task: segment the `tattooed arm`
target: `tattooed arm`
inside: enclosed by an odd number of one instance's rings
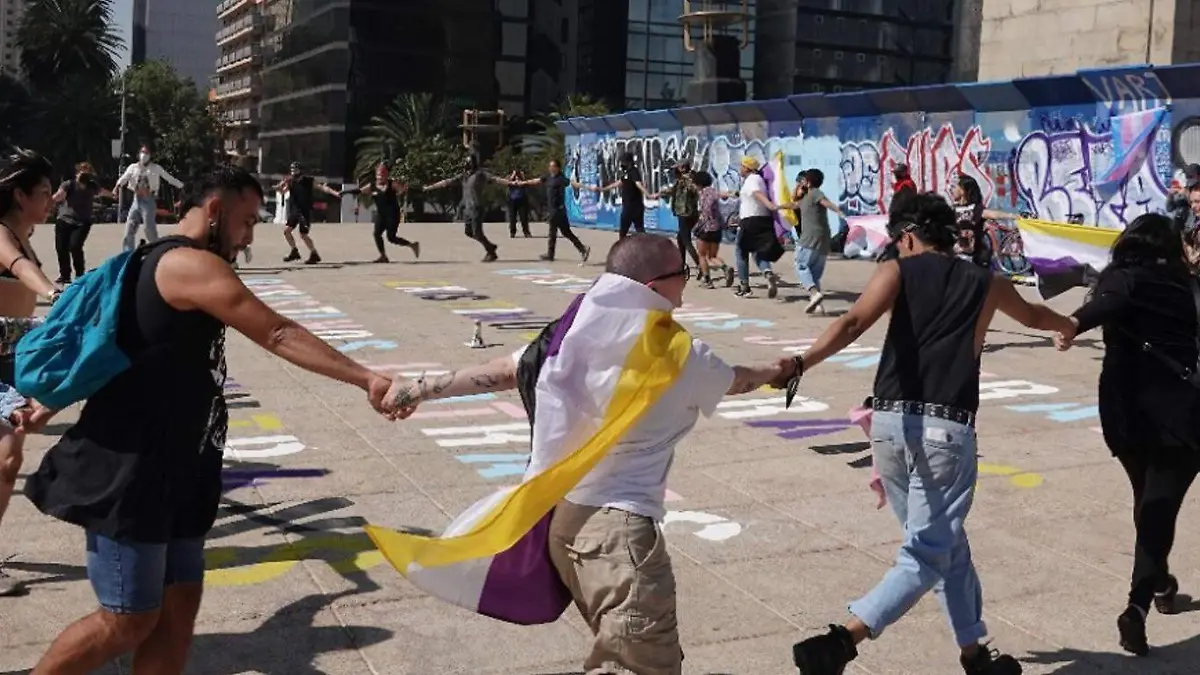
[[[423,401],[433,400],[513,389],[517,383],[517,367],[512,355],[506,355],[487,363],[439,375],[423,375],[414,379],[396,378],[385,399],[387,405],[397,411],[410,410]]]

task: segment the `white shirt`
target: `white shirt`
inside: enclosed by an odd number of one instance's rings
[[[674,384],[625,436],[614,445],[600,462],[567,496],[567,500],[579,505],[615,508],[661,521],[666,516],[665,499],[668,474],[673,462],[675,446],[695,425],[700,414],[711,417],[735,378],[733,369],[713,353],[710,346],[694,338],[691,352],[683,372]],[[513,355],[518,363],[523,349]]]
[[[767,198],[767,186],[762,176],[756,173],[751,173],[744,180],[740,190],[739,218],[744,219],[752,217],[771,216],[771,211],[754,197],[755,192],[760,192]]]
[[[164,180],[177,188],[183,188],[183,183],[170,174],[158,164],[152,162],[143,166],[139,161],[130,165],[116,183],[117,188],[128,186],[136,192],[140,183],[144,181],[151,195],[157,195],[160,184],[160,180]]]

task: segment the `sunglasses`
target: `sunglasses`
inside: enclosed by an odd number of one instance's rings
[[[651,283],[672,278],[679,276],[683,277],[685,282],[691,279],[691,268],[685,262],[680,270],[655,277],[648,281],[647,283]]]

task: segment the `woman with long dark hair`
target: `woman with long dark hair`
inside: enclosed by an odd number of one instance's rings
[[[1176,520],[1185,497],[1200,468],[1200,390],[1194,374],[1198,359],[1197,285],[1185,261],[1182,241],[1170,218],[1159,213],[1139,216],[1115,241],[1109,265],[1103,270],[1088,301],[1074,313],[1075,335],[1061,335],[1056,339],[1060,350],[1068,349],[1075,336],[1101,326],[1106,349],[1099,381],[1099,409],[1105,442],[1127,473],[1133,491],[1136,538],[1129,604],[1118,619],[1121,646],[1132,654],[1145,655],[1149,650],[1146,634],[1146,617],[1152,602],[1162,614],[1174,613],[1178,582],[1169,572],[1168,559],[1175,538]]]
[[[373,237],[379,256],[374,263],[390,263],[384,244],[385,239],[392,244],[410,248],[416,258],[420,257],[420,242],[410,241],[398,236],[398,228],[401,221],[401,213],[402,209],[400,195],[407,191],[407,187],[399,181],[391,179],[388,166],[384,161],[377,165],[373,184],[360,188],[361,194],[372,198],[374,203],[374,224]]]
[[[698,217],[693,232],[695,239],[699,262],[701,284],[706,288],[714,288],[710,273],[712,268],[723,269],[727,287],[732,286],[734,279],[734,271],[718,256],[724,229],[724,220],[720,208],[720,200],[728,195],[721,193],[713,184],[712,175],[705,170],[695,174],[695,184],[699,188]]]
[[[0,165],[0,519],[9,504],[23,459],[23,442],[26,431],[37,429],[49,419],[50,411],[29,402],[13,388],[16,344],[23,335],[37,323],[32,319],[39,295],[53,302],[60,291],[44,274],[41,263],[29,241],[36,225],[45,222],[53,205],[52,168],[48,161],[33,153],[19,152]],[[20,584],[0,570],[0,597],[21,592]]]
[[[955,252],[983,267],[990,267],[992,253],[986,232],[985,221],[990,220],[1013,220],[1017,216],[1004,212],[985,208],[983,193],[977,181],[972,177],[965,174],[959,174],[956,183],[951,189],[951,195],[958,221],[959,237]]]

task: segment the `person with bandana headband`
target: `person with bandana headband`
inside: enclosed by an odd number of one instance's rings
[[[138,672],[177,675],[183,672],[203,592],[205,538],[214,523],[222,493],[222,455],[227,433],[225,334],[228,326],[269,352],[301,368],[363,389],[372,408],[392,419],[399,416],[382,405],[391,381],[359,364],[295,322],[275,312],[249,290],[230,265],[252,241],[264,194],[257,180],[243,169],[224,167],[203,178],[185,198],[176,235],[139,248],[127,269],[117,339],[131,359],[131,366],[87,400],[77,421],[45,455],[39,469],[26,481],[25,492],[40,511],[85,530],[87,573],[100,608],[62,631],[33,670],[38,673],[89,673],[130,652]]]
[[[152,162],[148,146],[141,146],[138,162],[129,165],[117,182],[113,192],[115,193],[126,186],[134,192],[134,201],[127,215],[123,245],[125,251],[133,250],[137,238],[138,224],[135,218],[140,217],[141,223],[145,226],[146,240],[151,243],[158,239],[156,223],[157,209],[157,197],[161,181],[165,181],[178,189],[183,189],[183,183],[157,164]]]

